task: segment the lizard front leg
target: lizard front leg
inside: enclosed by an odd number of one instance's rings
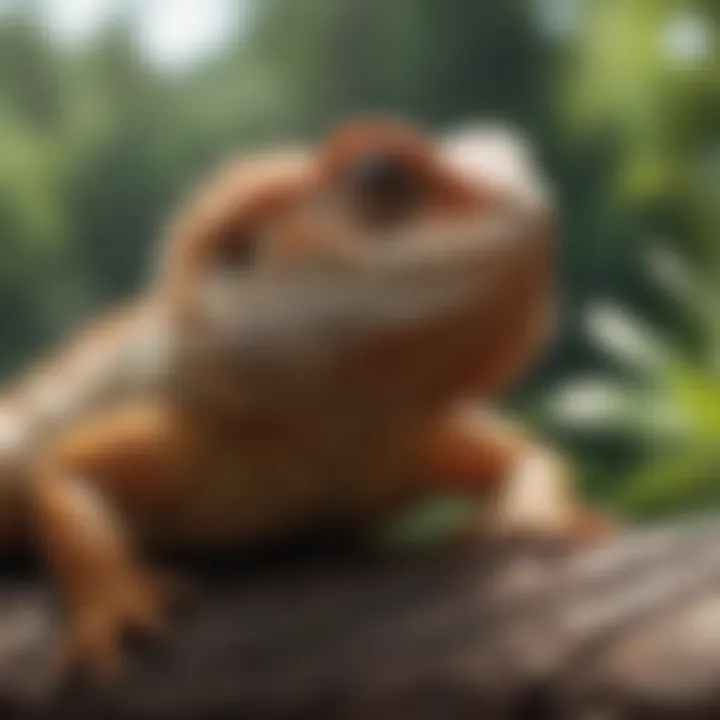
[[[79,667],[102,679],[109,680],[118,675],[123,639],[128,631],[156,632],[162,629],[162,616],[167,597],[168,586],[136,560],[128,535],[98,490],[81,479],[44,470],[33,482],[32,499],[42,553],[62,591],[69,615],[69,629],[59,648],[59,670],[62,674]]]
[[[162,628],[163,613],[175,590],[173,584],[144,567],[137,558],[128,527],[118,508],[149,506],[167,502],[162,480],[173,476],[167,472],[163,460],[178,454],[174,425],[168,414],[149,407],[97,421],[85,431],[78,431],[57,448],[48,450],[30,476],[30,507],[41,552],[62,592],[69,613],[69,630],[60,652],[65,670],[80,666],[101,677],[110,678],[119,671],[123,638],[127,632],[136,630],[156,632]]]
[[[448,491],[485,498],[482,524],[484,529],[502,534],[529,534],[587,540],[601,537],[609,531],[610,523],[601,513],[583,507],[576,496],[570,468],[556,452],[527,438],[516,428],[488,412],[469,406],[462,406],[453,410],[435,423],[419,445],[415,470],[429,489]]]

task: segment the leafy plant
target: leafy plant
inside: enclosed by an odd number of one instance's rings
[[[588,311],[586,327],[591,340],[611,361],[617,372],[568,382],[546,397],[545,408],[549,422],[561,425],[575,433],[620,434],[645,451],[642,461],[627,474],[613,498],[614,504],[622,510],[636,516],[673,515],[681,510],[720,505],[720,336],[716,315],[718,304],[717,290],[709,298],[701,289],[700,272],[691,268],[679,255],[666,251],[654,254],[648,265],[675,301],[681,303],[688,321],[701,327],[706,346],[700,352],[661,336],[660,331],[633,317],[627,309],[597,304]]]

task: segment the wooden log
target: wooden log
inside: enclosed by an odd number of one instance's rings
[[[531,542],[479,543],[473,547],[450,547],[388,553],[320,548],[287,557],[264,556],[262,562],[239,559],[211,567],[189,563],[201,589],[165,644],[133,649],[123,681],[113,689],[100,690],[80,681],[53,693],[46,686],[47,650],[59,619],[45,587],[30,575],[7,575],[0,584],[0,718],[263,718],[402,719],[527,718],[699,718],[720,716],[720,525],[696,524],[626,533],[599,547],[579,551]]]

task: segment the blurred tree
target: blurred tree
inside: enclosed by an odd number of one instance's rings
[[[720,8],[713,0],[677,0],[655,3],[610,0],[584,3],[584,18],[563,100],[570,125],[580,143],[602,143],[608,150],[609,165],[598,199],[612,217],[626,219],[630,242],[618,242],[626,233],[607,235],[606,261],[617,269],[614,285],[607,288],[618,308],[593,308],[586,324],[598,348],[614,360],[607,379],[576,382],[561,393],[560,409],[577,429],[582,414],[591,421],[593,439],[614,437],[614,442],[600,444],[598,475],[607,478],[612,448],[622,454],[613,500],[632,514],[650,515],[674,513],[683,508],[717,505],[720,495],[715,488],[720,468],[720,324],[717,311],[720,303],[720,59],[718,52]],[[643,358],[638,368],[638,349]]]

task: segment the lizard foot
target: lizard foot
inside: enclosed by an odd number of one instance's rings
[[[75,609],[68,632],[58,647],[54,660],[54,677],[57,682],[61,682],[79,671],[106,685],[116,682],[121,674],[124,641],[132,635],[157,639],[164,637],[167,631],[166,613],[184,593],[184,588],[173,580],[164,576],[141,573],[120,582],[95,589],[94,593]]]

